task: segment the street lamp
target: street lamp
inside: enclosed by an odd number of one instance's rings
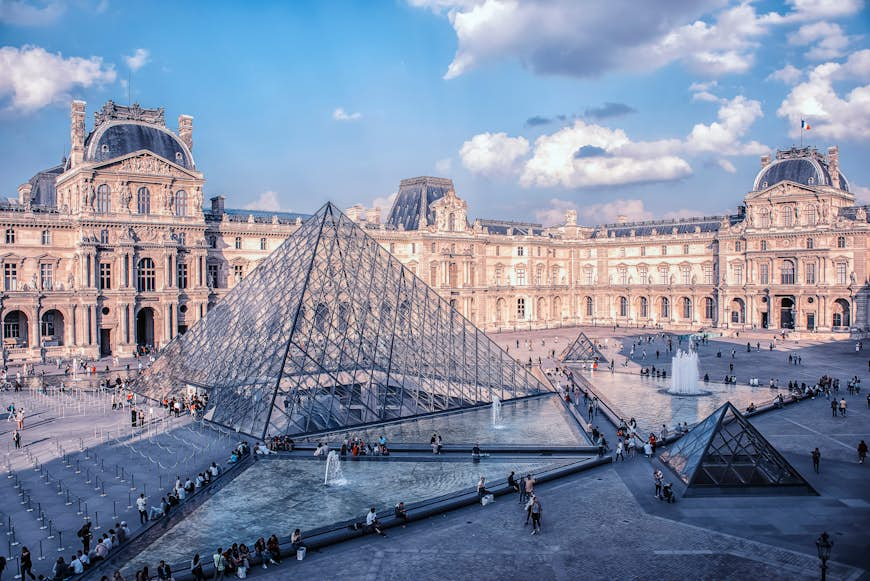
[[[821,562],[821,581],[826,581],[826,576],[827,562],[830,556],[831,550],[833,546],[833,542],[830,538],[827,532],[823,532],[815,542],[819,558]]]

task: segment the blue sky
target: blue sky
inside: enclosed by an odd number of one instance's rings
[[[732,211],[752,185],[762,153],[798,143],[801,117],[812,126],[803,141],[820,149],[840,145],[841,166],[860,200],[870,201],[870,12],[862,0],[799,0],[737,3],[724,0],[674,0],[665,2],[546,0],[396,0],[345,2],[151,2],[147,7],[109,0],[74,0],[64,3],[29,0],[0,0],[0,124],[5,155],[0,158],[0,196],[9,197],[36,171],[55,164],[68,149],[68,100],[78,98],[88,101],[88,117],[108,99],[125,104],[131,77],[133,100],[146,107],[164,106],[171,127],[180,113],[194,115],[195,161],[207,178],[206,195],[226,194],[229,206],[312,211],[328,199],[346,207],[356,203],[386,205],[401,178],[424,175],[452,177],[472,216],[553,222],[575,207],[584,223],[611,221],[619,214],[642,219]]]

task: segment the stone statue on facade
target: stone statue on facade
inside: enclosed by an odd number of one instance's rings
[[[132,194],[130,186],[126,185],[122,190],[121,199],[121,204],[123,208],[129,209],[130,203],[132,199]]]

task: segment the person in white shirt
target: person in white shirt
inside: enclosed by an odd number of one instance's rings
[[[80,560],[75,556],[70,563],[70,566],[74,574],[82,574],[84,571],[84,567]]]
[[[369,532],[375,532],[382,536],[386,536],[384,532],[381,530],[375,507],[371,507],[370,511],[366,514],[366,527]]]

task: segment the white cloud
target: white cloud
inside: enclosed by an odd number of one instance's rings
[[[288,209],[283,208],[277,192],[269,190],[260,194],[257,199],[243,206],[243,209],[252,210],[273,211],[271,212],[291,211]]]
[[[395,192],[387,196],[378,197],[374,199],[371,203],[370,208],[379,208],[383,210],[383,212],[387,212],[391,209],[394,202],[399,192]]]
[[[437,173],[442,176],[449,176],[452,170],[452,158],[448,157],[437,161],[435,164],[435,168]]]
[[[23,0],[2,0],[0,3],[0,22],[10,25],[17,26],[45,26],[55,23],[63,13],[65,8],[60,2],[48,2],[41,6],[35,6]]]
[[[134,72],[140,69],[150,61],[150,53],[147,49],[141,48],[137,48],[132,55],[126,56],[124,58],[126,65]]]
[[[77,87],[87,87],[113,82],[116,76],[114,68],[110,65],[104,66],[101,57],[92,57],[88,59],[77,57],[65,58],[59,53],[50,53],[40,47],[26,45],[20,48],[8,46],[0,48],[0,99],[9,101],[8,106],[12,109],[23,112],[31,112],[53,103],[70,100],[69,91]]]
[[[332,118],[337,121],[356,121],[362,118],[362,114],[358,112],[348,113],[342,108],[340,107],[334,110],[332,114]]]
[[[837,58],[844,54],[851,40],[843,32],[842,28],[838,24],[820,21],[802,26],[789,36],[789,44],[797,46],[804,46],[813,45],[805,55],[809,60],[825,60]]]
[[[725,171],[733,174],[737,171],[733,163],[726,159],[718,159],[717,164]]]
[[[503,133],[485,133],[476,135],[471,139],[463,143],[459,153],[463,166],[475,173],[492,176],[505,175],[511,174],[518,170],[518,161],[529,152],[529,142],[523,137],[511,137]]]
[[[851,192],[855,195],[856,199],[859,203],[870,203],[870,187],[866,187],[850,183],[850,188]]]
[[[794,11],[786,17],[795,20],[806,20],[830,18],[836,18],[849,16],[858,12],[863,8],[863,0],[788,0],[787,3],[793,7]]]
[[[856,86],[841,96],[834,87],[835,82],[866,82],[870,77],[870,48],[853,53],[844,63],[829,62],[816,66],[809,74],[807,80],[793,87],[777,111],[777,115],[789,120],[790,136],[797,137],[800,133],[800,119],[806,119],[811,123],[813,133],[828,139],[853,139],[857,141],[865,141],[870,139],[870,84]]]
[[[803,74],[800,69],[790,64],[786,64],[783,68],[775,71],[768,76],[766,80],[775,80],[780,81],[788,85],[793,85],[802,78]]]
[[[696,124],[687,138],[685,144],[685,149],[690,152],[715,152],[726,155],[740,155],[765,153],[769,148],[755,141],[743,144],[740,140],[748,131],[755,121],[763,116],[760,102],[739,95],[731,100],[723,100],[722,105],[718,111],[718,121],[708,125]]]

